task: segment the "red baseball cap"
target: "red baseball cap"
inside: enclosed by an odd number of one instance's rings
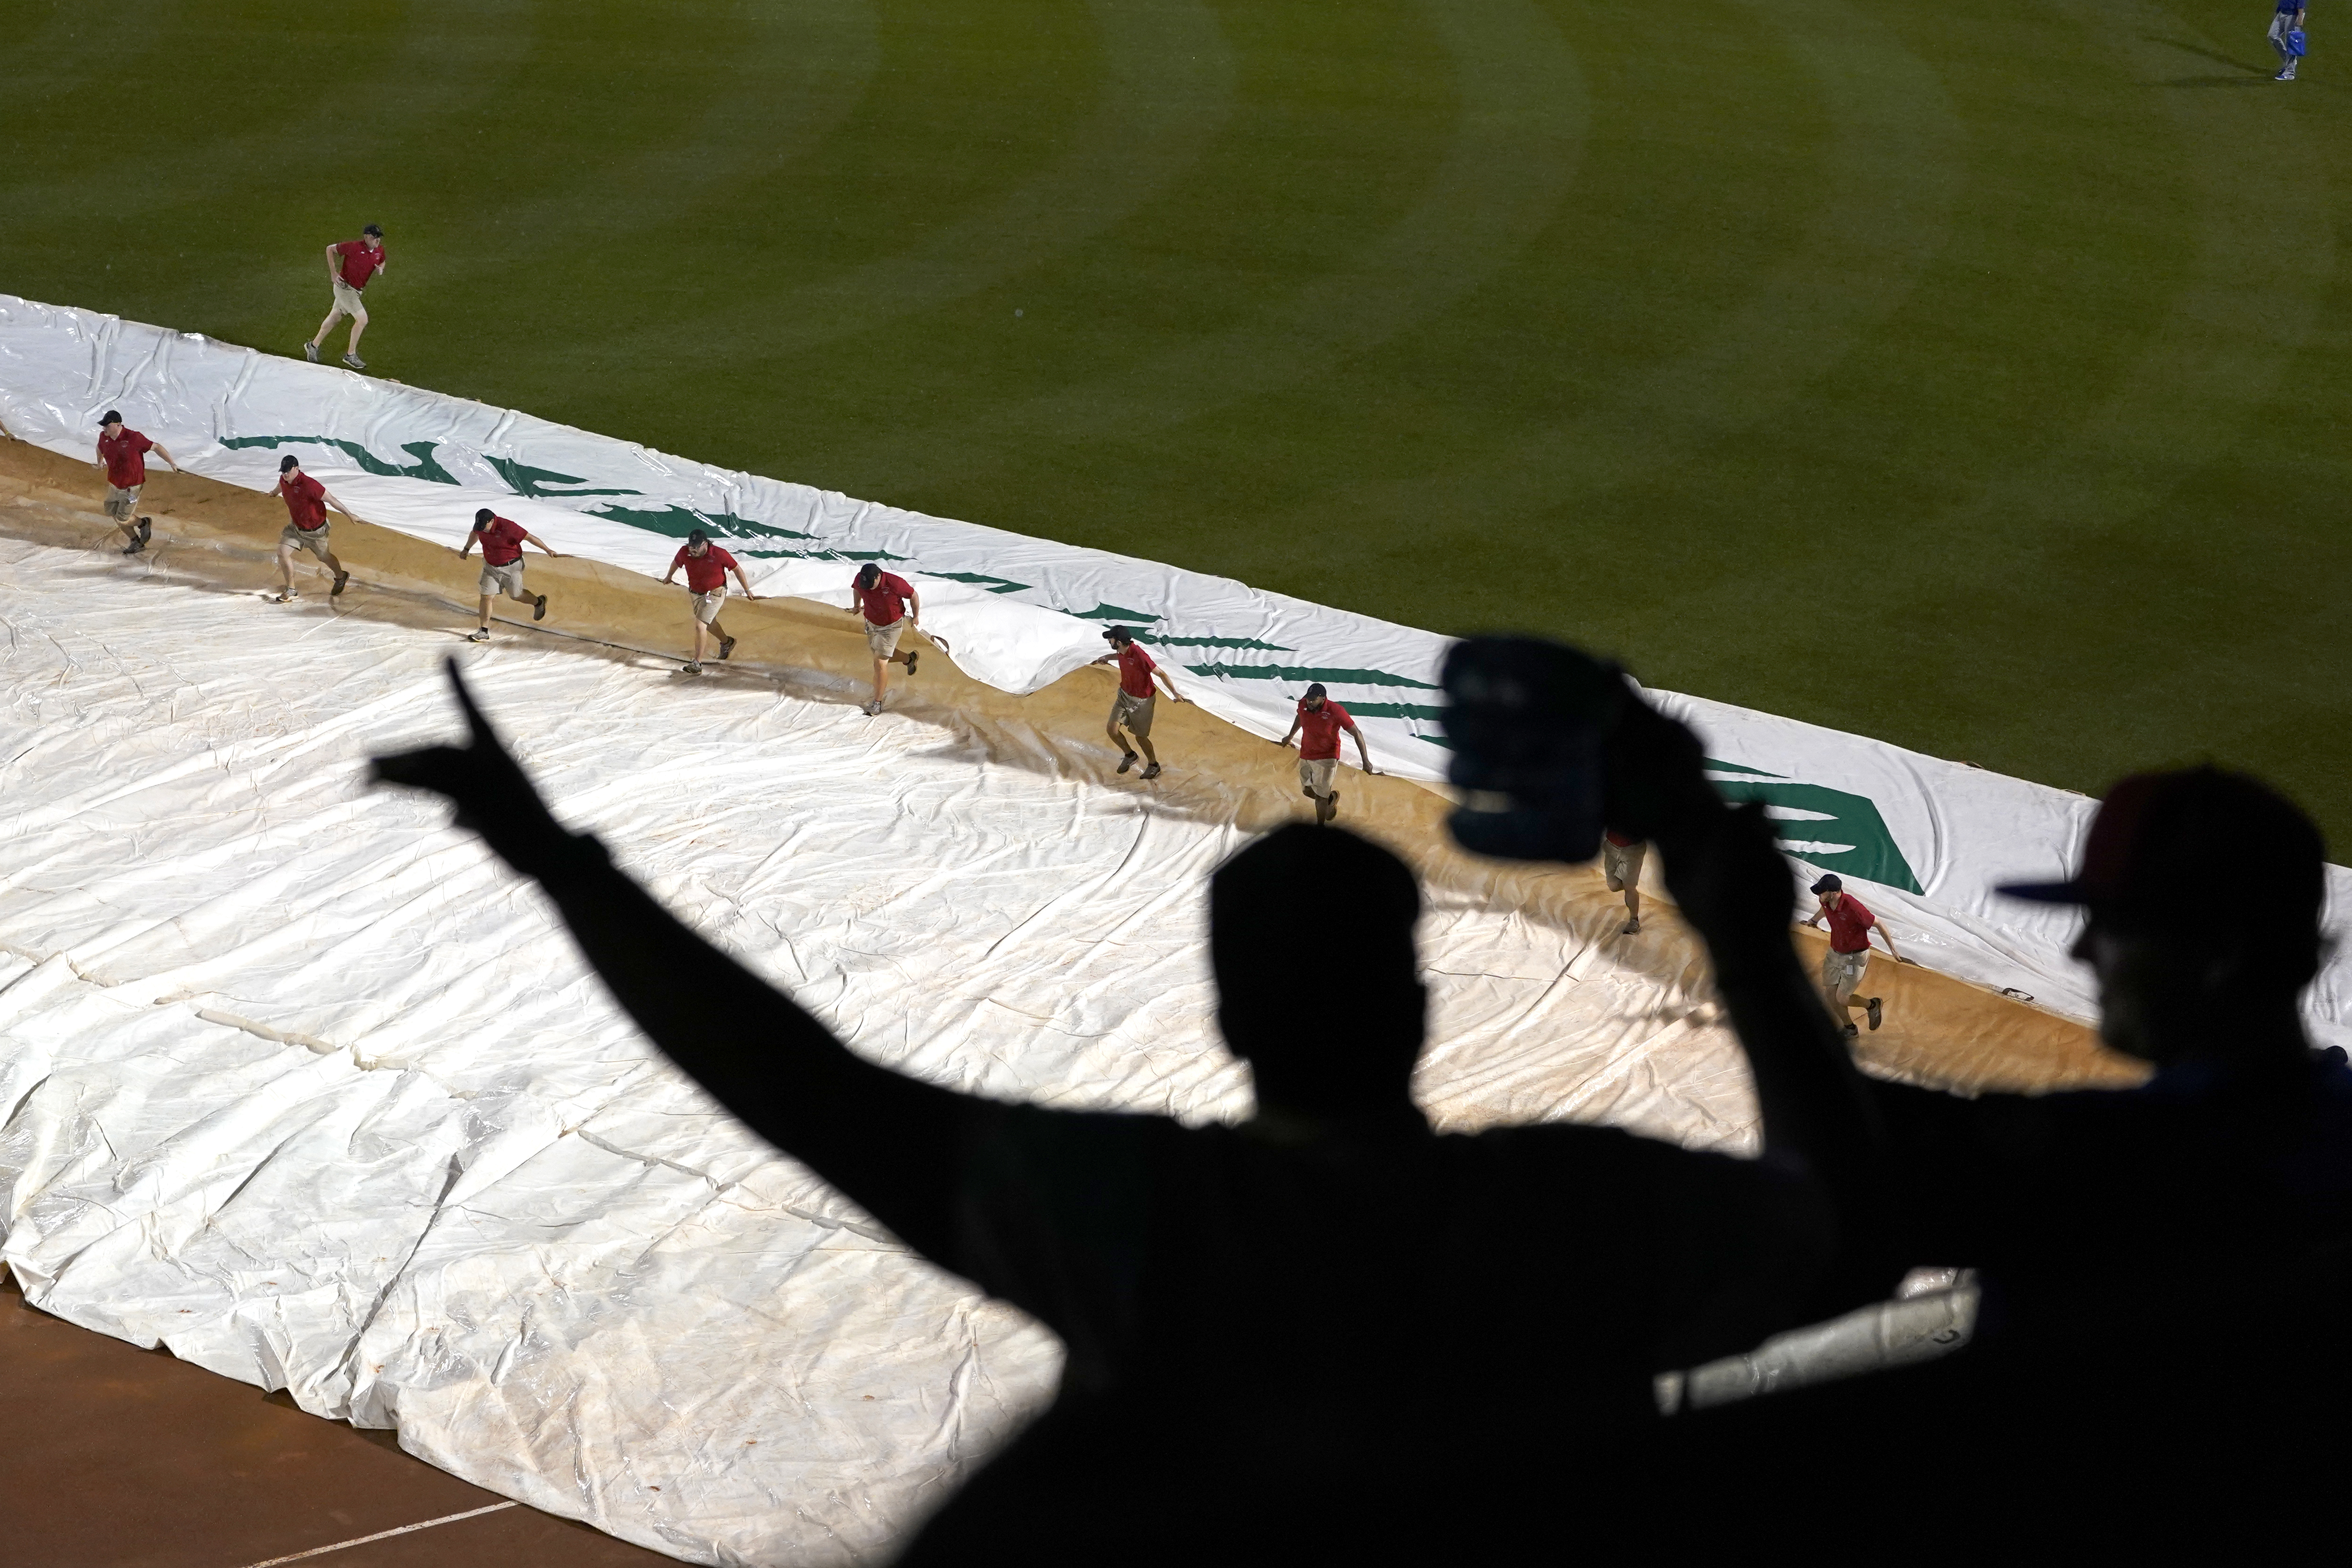
[[[1999,890],[2011,897],[2044,902],[2082,904],[2123,917],[2211,919],[2218,884],[2225,884],[2232,900],[2252,901],[2279,921],[2315,926],[2325,897],[2325,843],[2317,826],[2299,808],[2258,779],[2209,767],[2126,776],[2110,789],[2095,816],[2077,873],[2063,882],[2004,886]]]

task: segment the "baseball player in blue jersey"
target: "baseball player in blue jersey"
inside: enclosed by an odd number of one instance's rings
[[[2275,13],[2267,36],[2282,62],[2282,68],[2274,76],[2274,80],[2290,81],[2295,79],[2301,56],[2290,45],[2289,34],[2301,34],[2305,26],[2305,0],[2276,0]],[[2300,45],[2300,37],[2294,41]]]

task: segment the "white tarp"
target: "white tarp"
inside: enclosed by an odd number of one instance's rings
[[[1100,653],[1099,628],[1114,620],[1138,626],[1190,699],[1255,734],[1280,735],[1306,683],[1320,679],[1363,722],[1381,766],[1427,783],[1444,778],[1434,682],[1444,638],[1196,573],[921,514],[707,465],[511,412],[78,310],[0,296],[0,423],[19,438],[86,458],[100,413],[112,405],[208,476],[256,489],[271,488],[280,454],[292,452],[369,521],[455,544],[478,505],[494,505],[566,551],[660,576],[687,526],[704,526],[739,555],[760,589],[845,605],[849,563],[877,558],[917,582],[958,663],[976,678],[1012,692],[1034,691]],[[1698,726],[1730,792],[1768,800],[1795,856],[1852,879],[1927,965],[2081,1019],[2095,1016],[2086,976],[2067,956],[2074,917],[1996,898],[2002,880],[2051,878],[2074,857],[2092,804],[2082,797],[1725,703],[1657,694]],[[2306,1009],[2316,1036],[2352,1045],[2352,942],[2344,942]],[[2335,910],[2352,909],[2352,871],[2331,868]]]
[[[1049,1334],[906,1254],[849,1203],[735,1125],[649,1049],[587,973],[545,903],[425,798],[364,788],[364,757],[454,733],[447,634],[303,603],[284,610],[137,563],[0,538],[0,622],[9,629],[0,746],[0,1252],[43,1310],[292,1395],[314,1414],[399,1427],[405,1447],[474,1482],[696,1562],[809,1565],[873,1558],[1051,1389],[1060,1352]],[[528,637],[465,650],[479,693],[566,820],[597,831],[667,904],[797,995],[865,1053],[929,1079],[1003,1097],[1223,1118],[1244,1105],[1244,1075],[1213,1040],[1204,929],[1205,876],[1241,839],[1236,828],[1110,774],[1108,751],[1033,733],[1008,756],[920,705],[869,721],[829,682],[674,681],[643,658]],[[1436,1030],[1422,1097],[1448,1125],[1573,1116],[1735,1151],[1753,1143],[1747,1071],[1685,962],[1654,942],[1591,945],[1534,917],[1435,889],[1423,940]]]

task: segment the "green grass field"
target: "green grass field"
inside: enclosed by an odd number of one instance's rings
[[[786,479],[1191,566],[1437,630],[1531,626],[1620,653],[1643,679],[2091,792],[2130,767],[2211,755],[2279,778],[2352,847],[2352,545],[2339,500],[2352,428],[2338,167],[2352,105],[2352,16],[2317,11],[2305,80],[2272,84],[2267,0],[1951,0],[1932,5],[1706,0],[1664,9],[1557,0],[740,0],[77,5],[0,0],[0,289],[293,353],[326,308],[321,247],[379,220],[394,257],[363,349],[375,372]]]

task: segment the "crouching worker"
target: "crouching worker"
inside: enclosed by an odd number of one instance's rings
[[[479,626],[467,640],[484,643],[490,639],[493,599],[502,593],[508,598],[532,605],[534,622],[545,619],[548,595],[527,593],[523,584],[522,546],[527,543],[540,549],[551,559],[561,557],[538,538],[510,520],[503,519],[488,508],[478,510],[471,533],[459,553],[466,560],[478,540],[482,545],[483,567],[479,583]]]
[[[470,741],[376,760],[377,781],[441,792],[512,868],[539,879],[612,994],[664,1052],[743,1121],[860,1204],[915,1252],[1049,1324],[1068,1349],[1056,1402],[926,1523],[898,1562],[914,1565],[1018,1558],[1028,1564],[1504,1560],[1559,1527],[1557,1478],[1566,1472],[1605,1496],[1660,1424],[1652,1379],[1820,1315],[1818,1265],[1832,1250],[1834,1200],[1869,1138],[1851,1066],[1799,968],[1789,933],[1794,889],[1761,813],[1733,814],[1706,787],[1695,739],[1654,712],[1653,761],[1679,779],[1674,813],[1633,822],[1662,848],[1670,885],[1714,953],[1725,1003],[1748,1046],[1761,1109],[1763,1159],[1738,1159],[1566,1121],[1439,1135],[1410,1092],[1428,1011],[1414,944],[1419,889],[1399,858],[1351,833],[1293,825],[1250,844],[1215,873],[1206,892],[1219,1030],[1255,1079],[1255,1112],[1237,1126],[1005,1103],[899,1074],[853,1051],[794,1001],[687,927],[614,866],[602,844],[560,826],[451,668]],[[1312,1024],[1299,1020],[1301,984],[1313,985]]]

